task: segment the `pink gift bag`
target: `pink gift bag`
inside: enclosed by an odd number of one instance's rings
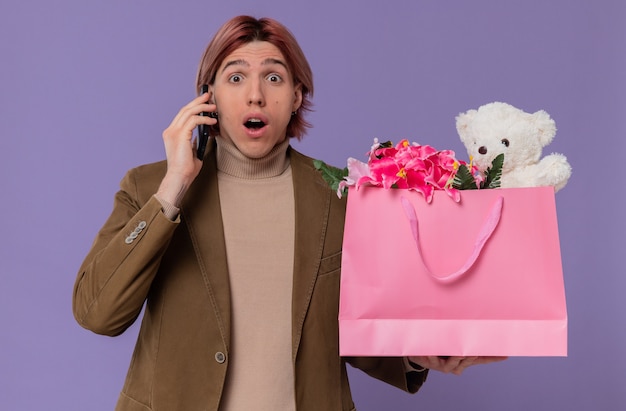
[[[429,205],[420,193],[408,190],[361,187],[349,191],[343,248],[339,317],[340,339],[340,354],[346,356],[402,356],[409,355],[476,356],[567,356],[567,317],[554,192],[553,187],[471,190],[461,192],[461,201],[457,204],[444,191],[438,191]]]

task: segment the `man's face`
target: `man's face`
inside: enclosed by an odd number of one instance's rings
[[[274,146],[286,139],[286,130],[292,113],[300,107],[302,100],[301,86],[294,83],[281,51],[271,43],[256,41],[242,46],[226,57],[217,71],[212,90],[219,115],[220,136],[232,141],[243,154],[251,158],[259,158],[268,154]]]

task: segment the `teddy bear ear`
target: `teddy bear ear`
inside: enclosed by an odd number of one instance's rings
[[[460,113],[456,118],[456,128],[459,135],[461,139],[461,141],[465,143],[467,138],[467,130],[469,126],[476,114],[477,110],[472,109],[464,113]]]
[[[550,117],[548,113],[542,110],[536,112],[532,114],[533,120],[533,124],[536,129],[539,139],[543,146],[547,145],[551,142],[554,137],[556,133],[556,125],[554,120]]]

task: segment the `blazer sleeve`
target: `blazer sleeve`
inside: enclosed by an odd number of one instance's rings
[[[78,273],[73,292],[73,313],[79,325],[96,333],[113,336],[121,334],[137,319],[159,266],[163,254],[167,248],[179,221],[172,221],[163,214],[160,202],[150,194],[140,194],[137,181],[138,169],[133,169],[126,174],[115,197],[113,211],[97,235],[95,240]]]
[[[346,361],[354,367],[363,371],[370,376],[385,382],[410,393],[416,393],[426,380],[428,374],[428,370],[420,371],[407,371],[404,364],[404,359],[401,357],[345,357]]]

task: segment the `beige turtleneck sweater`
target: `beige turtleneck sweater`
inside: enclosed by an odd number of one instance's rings
[[[288,140],[276,146],[266,157],[259,159],[246,158],[230,141],[217,137],[217,154],[218,182],[230,280],[232,319],[228,375],[220,411],[260,410],[283,411],[295,411],[294,376],[292,357],[291,320],[295,225],[292,174],[286,151],[289,144]]]

